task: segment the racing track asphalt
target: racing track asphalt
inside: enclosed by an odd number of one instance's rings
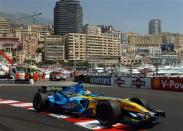
[[[160,109],[166,112],[167,117],[161,119],[161,122],[150,129],[145,130],[152,131],[183,131],[183,94],[178,92],[157,91],[153,91],[148,89],[141,89],[123,88],[104,86],[92,85],[86,84],[85,87],[93,92],[101,93],[105,93],[105,95],[110,96],[122,98],[129,97],[140,97],[144,98],[155,108]],[[71,123],[65,121],[61,119],[57,119],[49,116],[44,115],[23,109],[0,104],[0,130],[7,131],[17,131],[21,130],[40,131],[42,130],[47,131],[83,131],[87,129],[82,128]],[[0,85],[0,98],[5,99],[22,101],[23,102],[31,102],[33,94],[36,92],[39,87],[39,83],[37,86],[23,85]]]

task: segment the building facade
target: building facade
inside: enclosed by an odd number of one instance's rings
[[[86,59],[86,36],[85,34],[73,33],[68,33],[66,36],[66,59],[70,61],[85,61]]]
[[[100,27],[96,25],[92,25],[86,24],[83,28],[83,33],[89,35],[101,35],[101,28]]]
[[[135,47],[135,50],[134,51],[141,48],[141,49],[143,48],[147,48],[151,47],[156,48],[160,48],[162,43],[162,36],[160,35],[148,35],[142,36],[139,35],[135,36],[130,36],[128,37],[128,41],[130,46]]]
[[[22,50],[25,50],[26,59],[27,61],[29,57],[30,59],[30,56],[33,56],[33,58],[36,54],[37,49],[38,45],[38,41],[37,34],[35,33],[29,33],[31,34],[26,34],[22,36]]]
[[[4,18],[0,18],[0,27],[5,27],[3,28],[8,27],[10,26],[10,21]]]
[[[19,64],[23,64],[25,62],[26,58],[26,50],[19,50],[21,51],[17,51],[16,54],[16,62]]]
[[[15,50],[19,48],[21,44],[21,43],[18,38],[14,37],[0,37],[0,49],[5,51],[10,52],[13,50]]]
[[[83,15],[82,11],[82,7],[80,5],[80,1],[78,0],[61,0],[56,2],[56,5],[54,9],[54,34],[57,35],[65,35],[67,33],[81,33],[82,31]]]
[[[7,55],[7,53],[11,55],[8,55],[12,57],[10,58],[14,58],[12,59],[16,58],[16,51],[20,49],[21,43],[18,38],[14,37],[0,37],[0,50],[3,50]]]
[[[98,63],[111,64],[118,63],[120,56],[120,47],[121,49],[120,42],[120,37],[114,37],[111,35],[103,35],[99,36],[95,35],[87,35],[86,42],[86,57],[89,62],[94,63]]]
[[[58,61],[56,62],[63,61],[65,60],[65,38],[62,36],[50,35],[52,36],[47,36],[45,39],[45,60]]]
[[[159,35],[161,32],[161,20],[159,19],[152,19],[151,21],[150,19],[149,26],[149,34],[152,35]]]
[[[19,40],[22,40],[24,35],[28,34],[28,30],[27,27],[20,27],[16,29],[15,30],[15,35],[18,39],[19,37]]]
[[[114,37],[110,35],[109,36],[105,35],[97,36],[99,35],[90,35],[75,33],[68,33],[66,36],[66,59],[70,61],[87,61],[90,63],[97,64],[101,63],[106,64],[111,64],[118,63],[120,55],[120,38],[118,37]]]
[[[6,19],[2,18],[0,18],[0,36],[6,36],[11,33],[10,25],[10,21]]]
[[[35,25],[28,25],[28,29],[27,27],[28,31],[28,32],[32,32],[37,33],[38,39],[40,42],[44,41],[44,38],[47,36],[51,35],[51,30],[49,25],[37,25],[33,24]]]

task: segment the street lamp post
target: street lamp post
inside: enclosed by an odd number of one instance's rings
[[[132,77],[132,65],[133,67],[132,63],[133,65],[132,60],[134,62],[136,56],[140,48],[140,46],[139,46],[134,56],[131,61],[130,66],[130,77]]]
[[[75,58],[77,59],[74,59],[74,68],[76,71],[76,60],[79,60],[79,58]]]
[[[76,60],[74,58],[74,70],[76,70]]]

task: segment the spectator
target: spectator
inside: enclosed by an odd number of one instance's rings
[[[28,72],[25,74],[25,80],[29,80],[28,81],[30,80],[30,76]]]
[[[36,71],[33,75],[33,78],[35,82],[39,80],[39,76],[37,72]]]
[[[18,71],[16,74],[16,80],[19,80],[20,78],[20,73]]]
[[[46,74],[43,72],[42,77],[43,81],[45,81]]]

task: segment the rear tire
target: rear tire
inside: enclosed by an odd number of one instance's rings
[[[39,112],[42,111],[46,110],[48,106],[48,95],[45,93],[39,93],[39,92],[35,94],[33,100],[33,106],[35,110]]]
[[[119,121],[122,116],[122,111],[120,106],[119,103],[118,103],[114,101],[102,100],[98,102],[96,109],[96,117],[98,121],[99,121],[101,125],[106,126],[113,126],[111,125],[118,123],[116,122],[120,122]]]

